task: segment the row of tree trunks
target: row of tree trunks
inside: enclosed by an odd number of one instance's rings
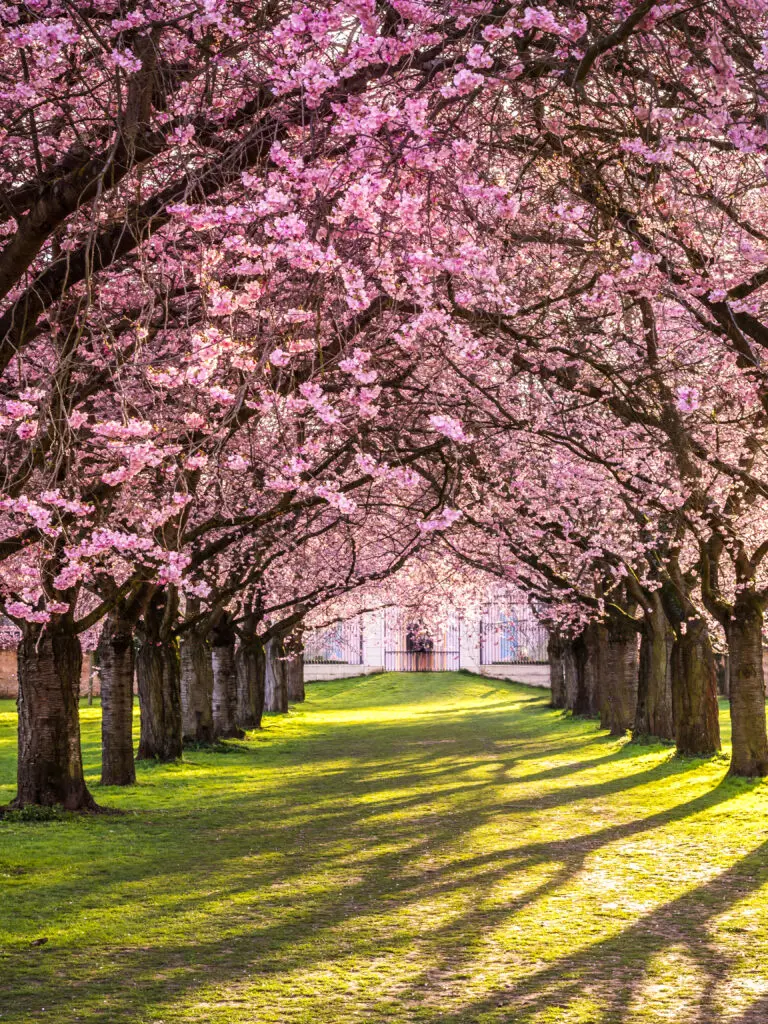
[[[266,651],[252,629],[236,648],[232,618],[223,615],[212,632],[210,645],[203,633],[190,627],[180,645],[174,634],[167,593],[152,595],[138,625],[138,654],[135,647],[136,615],[120,604],[106,618],[99,643],[102,701],[102,784],[131,785],[136,779],[132,737],[134,678],[138,680],[140,711],[140,738],[137,758],[171,761],[181,758],[183,742],[208,742],[217,737],[243,736],[245,729],[260,728],[266,697],[269,711],[287,711],[288,701],[304,700],[303,662],[300,654],[286,657],[282,638],[271,638]],[[96,810],[96,805],[84,782],[80,741],[79,704],[82,650],[73,622],[66,616],[44,625],[25,624],[18,652],[18,731],[19,751],[15,807],[59,805],[71,810]]]
[[[180,673],[178,642],[170,630],[165,595],[154,595],[145,609],[142,622],[141,641],[136,662],[140,710],[140,737],[137,758],[170,761],[181,759],[183,743]]]
[[[590,623],[577,637],[563,639],[550,649],[550,672],[556,679],[556,703],[578,715],[600,716],[602,725],[617,736],[631,729],[636,737],[674,738],[680,754],[708,756],[720,749],[718,710],[713,654],[705,621],[690,618],[674,632],[666,616],[659,597],[655,597],[642,623],[639,656],[634,625],[628,622]],[[745,709],[734,708],[741,732],[735,729],[733,770],[741,774],[759,762],[764,711],[762,683],[762,661],[756,655],[760,647],[757,627],[753,627],[751,642],[739,647],[743,633],[735,639],[734,648],[745,667],[742,675],[750,684],[743,687]],[[737,760],[737,744],[748,751],[747,762]]]

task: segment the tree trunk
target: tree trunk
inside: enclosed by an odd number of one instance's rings
[[[650,609],[643,619],[640,646],[637,705],[633,729],[633,737],[655,737],[668,740],[675,738],[672,710],[671,662],[674,635],[665,614],[659,593],[653,593],[648,598]]]
[[[212,631],[213,703],[214,735],[218,738],[243,738],[244,732],[238,726],[236,722],[238,700],[237,679],[235,664],[235,634],[229,615],[225,613]]]
[[[303,657],[301,653],[295,653],[284,662],[285,667],[287,691],[287,697],[288,701],[294,703],[303,702],[305,699],[304,674],[303,667]]]
[[[574,647],[574,641],[570,639],[563,639],[562,644],[562,660],[564,684],[565,702],[564,707],[568,710],[575,713],[577,708],[579,688],[577,653]]]
[[[673,715],[677,749],[680,754],[694,756],[708,756],[720,750],[720,740],[716,682],[713,655],[706,622],[698,617],[691,617],[680,624],[673,646],[671,662]]]
[[[608,728],[607,717],[603,723],[603,708],[604,702],[603,693],[605,686],[605,672],[607,661],[607,634],[603,623],[590,623],[584,631],[585,656],[583,664],[584,668],[584,679],[583,684],[585,691],[584,704],[587,710],[583,713],[593,718],[600,718],[600,728]]]
[[[588,665],[590,658],[590,649],[587,636],[587,626],[572,642],[573,667],[576,687],[573,713],[580,716],[590,716],[592,712],[592,702],[591,685],[588,670]]]
[[[551,695],[550,706],[557,709],[563,709],[567,707],[567,701],[564,662],[564,645],[558,630],[553,630],[549,633],[547,648],[548,657]]]
[[[236,721],[239,727],[244,730],[260,728],[264,709],[265,691],[265,663],[264,648],[257,638],[253,637],[244,641],[239,645],[235,656],[237,679],[237,712]]]
[[[182,732],[183,742],[187,744],[210,744],[214,738],[214,731],[212,701],[213,689],[213,673],[211,651],[205,635],[193,627],[183,635],[180,646],[180,677],[182,713]]]
[[[180,673],[178,645],[164,627],[164,613],[161,599],[155,596],[144,613],[142,640],[136,661],[141,719],[140,741],[137,757],[141,759],[176,760],[182,757],[182,735]]]
[[[288,703],[287,686],[282,638],[272,637],[267,641],[265,653],[265,711],[283,713],[288,711]]]
[[[768,774],[768,738],[766,732],[765,693],[762,656],[762,639],[763,611],[758,601],[747,591],[737,595],[727,633],[730,663],[730,713],[732,729],[732,752],[730,774],[749,777],[761,777]]]
[[[601,696],[605,727],[615,736],[622,736],[633,726],[637,704],[638,680],[638,650],[637,631],[631,623],[623,619],[611,618],[607,624],[605,631],[605,643],[602,649],[604,660],[601,666],[602,670]]]
[[[714,654],[718,691],[719,695],[728,699],[730,698],[729,669],[729,656],[727,652]]]
[[[96,810],[96,805],[85,784],[81,756],[78,704],[82,655],[80,641],[69,624],[51,622],[43,626],[26,623],[18,649],[18,743],[17,794],[12,806],[19,808],[36,804],[49,806],[60,805],[69,810]]]
[[[102,768],[101,781],[103,785],[133,785],[136,780],[133,747],[132,727],[133,723],[133,694],[135,659],[133,638],[135,624],[125,616],[119,607],[109,613],[103,627],[98,648],[101,667],[102,746]]]

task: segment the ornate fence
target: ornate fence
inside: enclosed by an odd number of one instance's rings
[[[336,664],[363,665],[363,633],[360,615],[351,619],[320,629],[306,631],[303,636],[305,664]]]
[[[547,662],[547,650],[548,632],[537,620],[531,608],[526,605],[501,605],[489,604],[484,608],[480,626],[480,665],[507,664],[543,664]]]
[[[389,609],[385,622],[384,664],[387,671],[419,672],[424,671],[457,671],[460,667],[460,631],[458,622],[455,618],[434,628],[419,620],[415,620],[398,609]]]
[[[386,671],[418,672],[423,671],[457,671],[459,667],[459,650],[433,650],[420,651],[398,650],[385,650],[385,667]]]

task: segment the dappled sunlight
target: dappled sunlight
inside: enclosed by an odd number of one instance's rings
[[[14,994],[2,1021],[183,1022],[302,1024],[360,1019],[375,1024],[528,1024],[646,1024],[656,1022],[759,1024],[768,993],[756,965],[768,962],[764,810],[768,785],[727,779],[725,761],[677,760],[668,747],[631,745],[546,708],[544,697],[523,687],[464,675],[378,677],[312,685],[306,703],[285,716],[269,716],[264,731],[216,750],[192,750],[181,766],[140,765],[138,785],[122,790],[93,786],[99,801],[126,814],[38,823],[0,822],[0,877],[6,898],[0,906],[3,950],[0,987]],[[82,714],[86,771],[94,784],[98,776],[99,708]],[[13,711],[3,706],[1,781],[12,792]],[[41,952],[28,944],[42,934],[49,940]]]

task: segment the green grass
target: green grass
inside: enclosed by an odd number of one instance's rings
[[[269,716],[262,732],[219,753],[192,752],[182,766],[141,766],[138,786],[124,791],[98,786],[98,707],[82,709],[84,750],[89,781],[99,802],[128,813],[48,822],[0,820],[0,1021],[132,1024],[322,1024],[328,1022],[463,1024],[661,1024],[759,1024],[768,1020],[768,785],[726,779],[727,760],[679,761],[666,746],[636,746],[611,739],[592,722],[571,720],[546,708],[542,691],[464,675],[387,676],[311,685],[307,702],[283,717]],[[0,804],[13,796],[15,713],[10,701],[0,704]]]

